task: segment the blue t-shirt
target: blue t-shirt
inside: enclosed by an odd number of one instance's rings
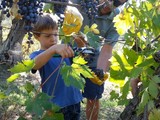
[[[53,96],[52,101],[55,105],[56,104],[61,107],[64,107],[78,103],[82,100],[82,96],[80,90],[72,86],[67,87],[65,84],[61,74],[59,74],[59,70],[60,69],[56,70],[59,65],[60,65],[62,57],[52,57],[43,67],[39,69],[39,72],[41,77],[41,81],[42,85],[44,82],[44,85],[42,86],[42,90],[43,92],[49,94],[47,95]],[[43,50],[38,50],[40,51],[36,51],[31,54],[30,57],[32,59],[38,55],[39,54],[45,51]],[[70,60],[71,59],[66,58],[63,60],[67,65],[71,65]],[[52,76],[49,79],[47,78],[50,76],[50,75]],[[47,79],[47,82],[45,82],[46,80]],[[54,73],[52,75],[50,74]],[[58,79],[57,77],[58,75]]]

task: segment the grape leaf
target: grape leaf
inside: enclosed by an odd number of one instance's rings
[[[86,34],[89,45],[95,48],[98,48],[100,45],[100,39],[98,35],[96,35],[92,32],[89,32]]]
[[[16,79],[20,77],[20,74],[14,74],[10,76],[7,80],[7,82],[12,82],[16,80]]]
[[[148,118],[150,119],[148,120],[160,120],[160,109],[154,109],[150,112],[148,113],[150,113]]]
[[[98,25],[94,23],[91,27],[91,31],[96,34],[99,34],[100,33],[98,29],[97,28]]]
[[[0,92],[0,99],[3,99],[7,97],[3,92]]]
[[[43,93],[39,93],[36,97],[31,100],[30,99],[26,101],[26,111],[31,113],[35,113],[36,115],[41,117],[42,116],[44,111],[47,110],[55,109],[54,108],[54,106],[56,106],[56,110],[57,110],[57,106],[50,102],[49,101],[51,98],[51,96],[49,96],[45,93],[41,92]]]
[[[33,85],[29,82],[27,81],[25,85],[24,86],[27,92],[30,93],[32,90],[33,92],[34,86],[35,85]]]
[[[34,66],[35,65],[34,60],[24,60],[21,62],[17,62],[19,63],[12,68],[8,70],[11,71],[13,73],[18,73],[25,72],[29,72]]]
[[[156,99],[158,94],[158,84],[157,84],[152,81],[151,80],[148,87],[148,91],[151,96]]]
[[[73,62],[79,64],[83,65],[87,63],[87,60],[86,62],[84,58],[80,56],[77,56],[73,58]]]
[[[124,9],[124,12],[119,14],[115,16],[113,22],[115,22],[114,26],[116,27],[117,32],[121,35],[125,34],[129,28],[131,31],[131,27],[133,29],[134,28],[133,25],[134,27],[133,21],[131,15],[131,13],[127,12],[126,13],[126,9]]]
[[[124,55],[126,58],[128,63],[132,66],[134,66],[138,58],[138,54],[133,50],[132,49],[124,48],[123,51],[124,51]]]

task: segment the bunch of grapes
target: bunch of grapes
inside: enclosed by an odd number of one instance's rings
[[[88,16],[88,17],[90,20],[94,20],[96,17],[98,12],[97,5],[99,4],[99,0],[81,0],[80,4],[82,8]]]
[[[64,14],[66,7],[66,5],[56,4],[54,4],[54,12],[57,16],[58,14],[59,19],[60,17],[59,21],[58,21],[60,25],[62,25],[64,18]],[[64,2],[68,3],[69,0],[53,0],[55,1]]]
[[[0,9],[2,9],[2,13],[6,15],[7,17],[11,17],[10,16],[9,8],[11,8],[13,4],[13,0],[2,0],[1,2]]]
[[[102,69],[97,69],[94,71],[96,75],[97,75],[100,80],[103,80],[104,78],[104,73]]]
[[[29,41],[30,40],[32,36],[32,33],[30,32],[32,29],[32,24],[34,24],[37,20],[38,15],[41,15],[42,13],[43,4],[44,0],[2,0],[0,7],[2,10],[4,14],[6,14],[7,17],[10,17],[10,11],[8,11],[12,8],[13,4],[17,4],[18,6],[18,14],[20,14],[21,18],[19,18],[25,21],[25,25],[24,28],[27,32],[28,36]]]

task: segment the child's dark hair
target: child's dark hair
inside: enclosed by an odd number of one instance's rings
[[[39,15],[37,21],[33,26],[33,34],[35,34],[39,36],[41,31],[48,29],[58,29],[58,25],[56,21],[57,20],[55,20],[48,14],[44,14],[40,16]]]

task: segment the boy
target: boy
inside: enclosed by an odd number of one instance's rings
[[[35,65],[32,71],[34,74],[36,70],[39,70],[41,78],[42,88],[42,92],[46,93],[51,96],[53,96],[54,97],[50,100],[55,104],[56,104],[61,107],[60,113],[61,112],[62,112],[64,116],[64,120],[79,120],[80,118],[80,103],[82,99],[82,97],[80,91],[76,88],[72,86],[67,87],[64,83],[64,81],[59,73],[59,68],[62,61],[69,65],[71,64],[70,61],[69,57],[73,57],[74,53],[72,49],[68,45],[64,44],[57,44],[58,40],[58,27],[56,21],[55,21],[48,15],[41,15],[43,16],[39,16],[39,17],[35,25],[34,24],[33,32],[35,39],[36,39],[40,42],[40,46],[41,46],[40,50],[33,52],[30,56],[30,58],[35,60]],[[60,57],[54,57],[54,54],[58,54],[62,56]]]

